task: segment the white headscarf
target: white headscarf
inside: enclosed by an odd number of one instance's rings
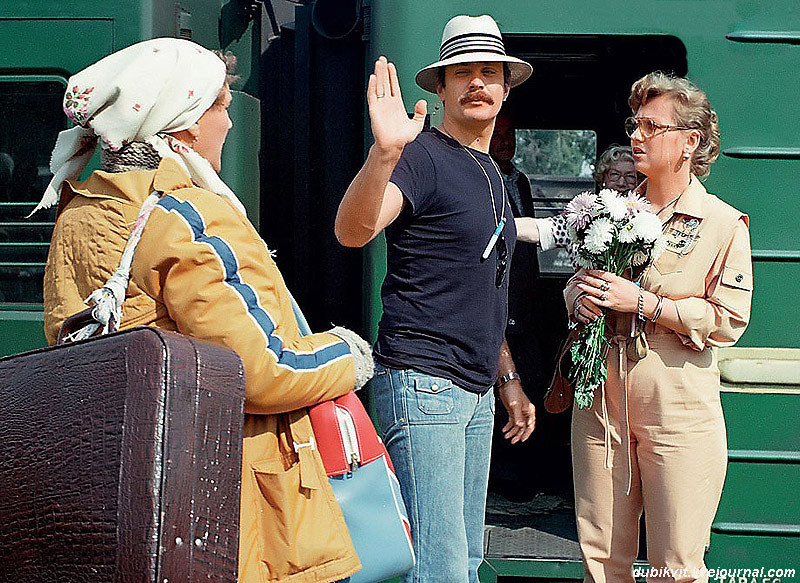
[[[246,214],[242,204],[226,184],[222,181],[206,159],[167,134],[190,128],[215,102],[226,80],[226,64],[214,53],[190,41],[173,38],[159,38],[138,43],[109,55],[70,78],[63,103],[65,113],[77,126],[60,132],[52,154],[50,168],[54,175],[40,202],[31,214],[43,208],[49,208],[58,202],[64,181],[77,178],[91,159],[99,138],[102,147],[117,151],[130,142],[137,141],[151,144],[162,158],[173,158],[185,168],[195,184],[225,197],[242,212]]]

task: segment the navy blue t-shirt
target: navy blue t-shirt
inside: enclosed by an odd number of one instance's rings
[[[402,213],[385,229],[387,245],[387,273],[382,289],[383,315],[379,327],[375,355],[378,362],[390,368],[412,368],[447,379],[472,392],[485,393],[497,378],[499,351],[504,335],[507,314],[508,274],[516,236],[516,231],[509,202],[504,200],[502,180],[488,154],[470,148],[475,159],[455,140],[434,129],[422,133],[405,148],[391,178],[407,200]],[[495,245],[486,261],[480,258],[502,212],[506,218],[503,236],[507,250],[507,264],[501,287],[496,286],[498,250]],[[494,200],[494,213],[487,176],[491,181]]]

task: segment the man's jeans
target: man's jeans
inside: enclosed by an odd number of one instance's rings
[[[369,384],[379,426],[398,477],[410,520],[416,558],[416,566],[403,580],[408,583],[478,583],[477,571],[483,557],[483,533],[494,411],[494,398],[492,390],[481,396],[458,387],[448,380],[409,369],[399,370],[386,368],[376,363],[375,376]]]

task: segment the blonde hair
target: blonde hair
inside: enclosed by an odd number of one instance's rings
[[[700,131],[700,143],[691,158],[691,171],[695,176],[704,177],[710,173],[710,166],[718,157],[720,150],[720,138],[717,115],[711,108],[706,94],[686,79],[657,71],[646,75],[633,84],[628,102],[631,109],[634,113],[650,100],[663,95],[672,98],[676,124]]]

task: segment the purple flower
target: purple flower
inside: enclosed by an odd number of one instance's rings
[[[633,216],[641,212],[646,212],[650,211],[650,204],[645,198],[638,195],[633,191],[629,191],[625,198],[628,214],[629,216]]]
[[[586,228],[596,213],[595,205],[597,199],[596,195],[588,191],[576,195],[565,207],[565,214],[567,223],[575,229],[580,231]]]

